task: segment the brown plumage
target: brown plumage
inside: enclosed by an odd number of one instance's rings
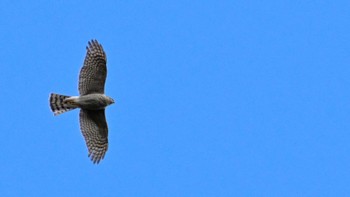
[[[99,163],[104,157],[108,148],[108,128],[105,116],[105,107],[114,103],[114,100],[104,94],[104,89],[107,73],[107,69],[106,64],[107,60],[106,55],[101,45],[95,40],[88,42],[87,53],[84,62],[84,64],[80,71],[78,87],[80,96],[66,96],[55,94],[50,94],[50,106],[55,115],[57,115],[75,108],[80,108],[80,128],[86,142],[88,150],[88,155],[93,162],[94,163]]]

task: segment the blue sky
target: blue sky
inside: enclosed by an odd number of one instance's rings
[[[350,55],[349,1],[188,1],[14,1],[2,0],[0,4],[0,52],[1,124],[1,143],[0,196],[349,196],[350,164]],[[104,160],[98,165],[93,165],[87,156],[87,150],[79,129],[78,110],[54,117],[49,108],[48,97],[51,92],[77,96],[77,77],[84,59],[87,42],[93,38],[102,43],[108,57],[108,74],[105,92],[117,101],[106,111],[109,127],[109,149]]]

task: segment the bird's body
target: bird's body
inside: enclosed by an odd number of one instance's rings
[[[55,115],[58,115],[76,108],[80,108],[80,127],[88,148],[89,156],[94,163],[99,163],[101,159],[103,159],[108,147],[108,128],[105,116],[105,108],[109,105],[114,103],[114,100],[104,94],[104,88],[107,72],[106,61],[107,61],[105,53],[101,45],[96,40],[92,40],[87,48],[87,54],[82,68],[80,72],[79,81],[79,88],[80,96],[66,96],[52,93],[49,100],[51,109]]]
[[[82,109],[91,110],[99,110],[106,109],[104,108],[111,104],[115,101],[111,98],[103,94],[99,94],[98,93],[94,94],[91,94],[79,96],[73,96],[68,98],[63,101],[73,107],[78,107]]]

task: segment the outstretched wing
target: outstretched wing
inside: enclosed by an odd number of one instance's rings
[[[93,40],[88,42],[87,51],[86,58],[85,56],[84,64],[80,72],[79,79],[79,91],[80,95],[84,95],[94,93],[104,93],[104,88],[106,79],[107,71],[106,64],[107,60],[106,55],[103,49],[101,44],[99,44],[97,40]]]
[[[108,148],[108,128],[105,116],[105,110],[87,110],[81,109],[80,114],[80,127],[83,135],[85,139],[89,154],[88,155],[94,163],[99,163],[101,159],[103,159]]]

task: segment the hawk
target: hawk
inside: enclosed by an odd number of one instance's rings
[[[98,164],[104,157],[108,148],[108,128],[105,115],[105,108],[115,102],[111,97],[104,95],[104,89],[107,72],[106,61],[107,63],[106,55],[101,44],[99,44],[97,40],[92,40],[88,42],[87,51],[83,66],[80,71],[78,87],[80,96],[68,96],[51,93],[49,101],[52,112],[53,112],[55,116],[80,107],[80,128],[86,142],[88,150],[88,155],[94,164]]]

